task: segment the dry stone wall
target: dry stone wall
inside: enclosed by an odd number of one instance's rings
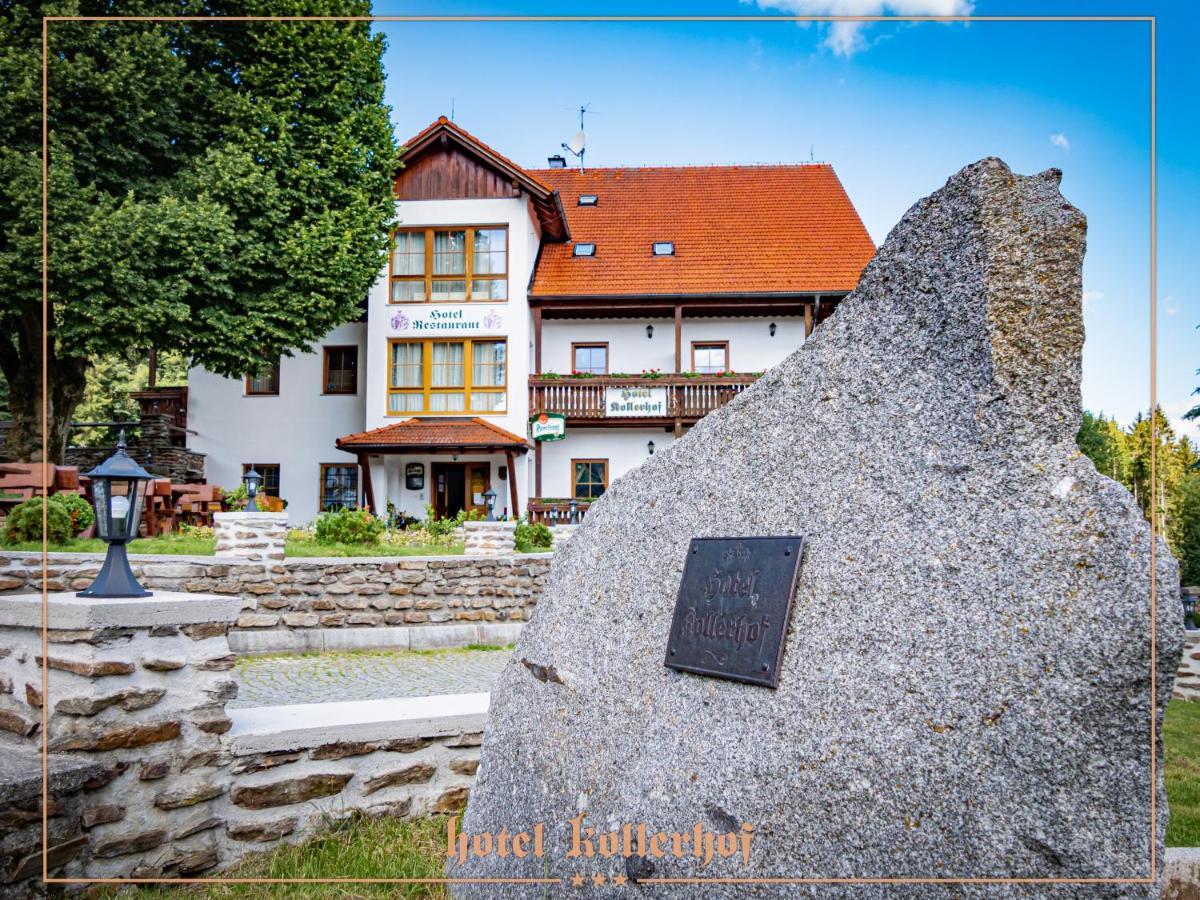
[[[240,613],[237,598],[161,592],[145,600],[89,602],[64,593],[50,596],[49,653],[41,655],[41,596],[0,597],[0,672],[3,678],[0,725],[0,817],[11,826],[0,849],[0,896],[31,892],[29,879],[40,874],[40,805],[27,782],[40,772],[40,749],[44,738],[51,762],[50,869],[64,877],[185,877],[215,872],[249,852],[306,838],[330,819],[361,812],[367,815],[415,815],[462,808],[478,765],[483,709],[452,717],[423,714],[401,721],[374,718],[357,727],[270,730],[270,711],[239,710],[227,715],[225,704],[237,694],[235,660],[228,643],[228,630]],[[257,712],[260,727],[252,734],[239,734],[235,717],[250,731]],[[46,735],[39,732],[42,702],[49,716]],[[40,692],[43,661],[49,672],[47,695]]]
[[[552,554],[507,555],[503,556],[368,557],[358,558],[296,558],[259,562],[235,558],[148,556],[131,556],[134,573],[149,590],[208,593],[241,598],[240,613],[233,623],[234,631],[246,632],[405,627],[483,623],[519,623],[527,620],[541,595]],[[91,583],[104,559],[98,554],[50,553],[45,582],[48,591],[78,591]],[[43,589],[41,556],[0,551],[0,597]]]

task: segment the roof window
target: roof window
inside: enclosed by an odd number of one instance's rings
[[[598,198],[597,195],[591,194],[583,194],[578,196],[578,206],[596,206],[598,202]]]
[[[654,256],[673,256],[675,252],[674,243],[671,241],[658,241],[653,243],[652,250]]]
[[[575,243],[573,250],[573,255],[577,257],[591,257],[595,255],[596,244],[592,243]]]

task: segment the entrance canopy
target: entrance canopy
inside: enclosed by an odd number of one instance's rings
[[[377,511],[367,456],[383,454],[438,454],[503,453],[508,463],[511,500],[514,515],[518,514],[516,479],[513,473],[513,456],[527,452],[531,447],[526,439],[480,418],[439,418],[432,419],[411,418],[374,429],[341,437],[336,442],[337,448],[357,455],[363,475],[363,485],[367,503],[372,511]]]

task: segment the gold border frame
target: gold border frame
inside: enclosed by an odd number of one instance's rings
[[[251,16],[220,17],[198,16],[51,16],[42,18],[42,436],[43,450],[48,444],[47,396],[48,228],[48,126],[46,112],[48,93],[48,31],[50,22],[129,22],[180,21],[213,23],[260,21],[291,22],[314,21],[371,22],[685,22],[710,23],[895,22],[1149,22],[1150,108],[1149,226],[1150,330],[1150,410],[1156,409],[1157,318],[1156,47],[1157,16],[1081,16],[1059,15],[1029,16],[896,16],[874,15],[846,16],[683,16],[643,15],[520,16],[502,15],[468,16],[419,15],[415,16]],[[877,877],[855,878],[810,877],[782,878],[641,878],[643,884],[1081,884],[1154,884],[1157,880],[1157,764],[1155,752],[1157,740],[1156,677],[1157,527],[1152,516],[1150,558],[1150,763],[1149,875],[1129,878]],[[46,731],[48,719],[48,670],[43,666],[42,677],[42,843],[42,882],[48,884],[161,884],[282,883],[437,884],[553,884],[567,887],[568,878],[505,879],[501,878],[382,879],[327,878],[317,879],[250,878],[246,879],[210,878],[122,879],[118,878],[49,878],[46,855],[48,831],[47,805],[48,801]],[[43,507],[42,587],[42,656],[48,654],[47,597],[48,542],[45,535],[47,510]],[[1155,418],[1151,415],[1151,483],[1155,482],[1157,436]],[[43,482],[48,478],[48,464],[43,462]]]

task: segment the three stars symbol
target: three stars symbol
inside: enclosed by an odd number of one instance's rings
[[[582,874],[577,873],[571,877],[570,881],[573,887],[583,887],[587,878]],[[626,875],[616,875],[611,877],[611,885],[620,887],[625,885],[628,880]],[[598,873],[589,878],[594,886],[603,886],[606,882],[606,876]]]

